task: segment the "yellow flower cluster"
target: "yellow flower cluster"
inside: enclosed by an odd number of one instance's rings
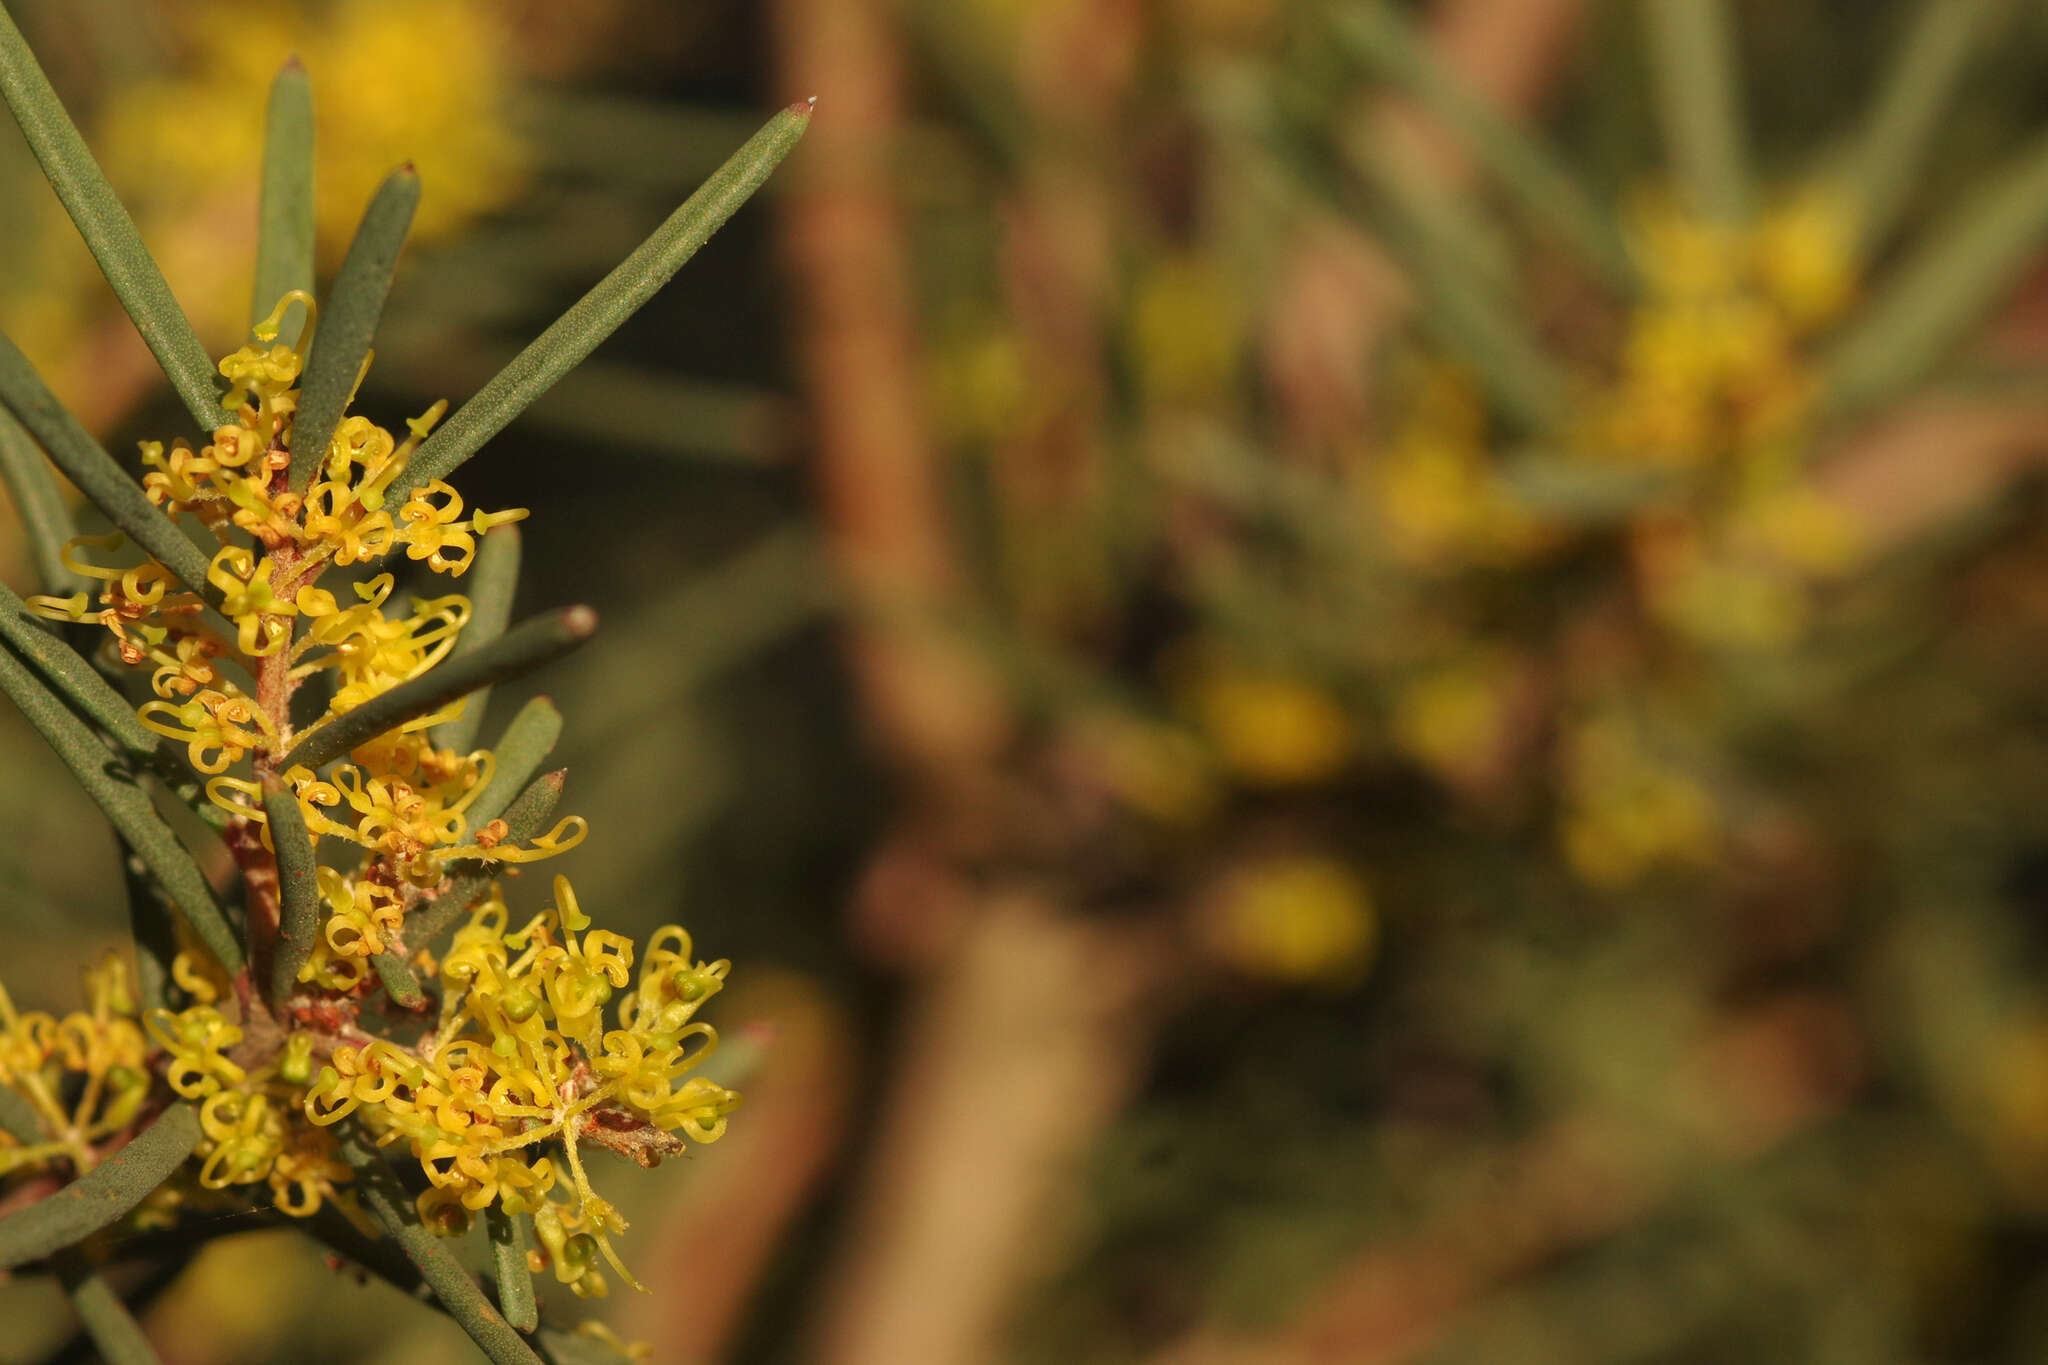
[[[433,667],[452,649],[472,609],[461,594],[412,599],[407,610],[392,609],[395,579],[388,571],[349,585],[345,600],[318,583],[325,570],[373,562],[400,551],[435,572],[457,577],[471,565],[479,537],[527,512],[469,513],[453,488],[433,480],[395,504],[386,493],[446,405],[414,420],[404,441],[362,416],[345,416],[304,494],[287,486],[302,347],[248,345],[222,361],[228,417],[204,447],[144,442],[145,491],[165,511],[191,517],[222,538],[206,575],[235,634],[219,634],[207,625],[202,600],[153,560],[115,569],[67,553],[67,563],[103,584],[97,597],[33,598],[34,609],[56,619],[99,622],[113,634],[125,662],[149,668],[153,698],[137,712],[147,727],[182,744],[214,803],[236,818],[263,825],[258,781],[227,772],[248,757],[275,764],[292,745],[291,699],[304,682],[325,675],[331,696],[313,730]],[[527,847],[479,841],[464,813],[493,773],[488,751],[460,754],[434,747],[429,728],[460,714],[460,701],[358,747],[325,777],[299,765],[276,775],[297,795],[311,833],[359,845],[363,862],[356,874],[324,873],[320,886],[331,915],[302,979],[345,990],[364,979],[367,957],[385,950],[413,897],[438,883],[448,858],[485,856],[515,862],[572,848],[584,831],[573,817]],[[270,337],[287,303],[313,301],[294,292],[257,334]],[[82,542],[111,553],[124,541],[117,535]],[[254,548],[233,542],[236,531],[253,539]]]
[[[613,1147],[648,1165],[683,1148],[676,1132],[706,1143],[720,1137],[739,1096],[709,1080],[688,1075],[716,1046],[715,1031],[692,1017],[722,986],[730,963],[693,961],[689,935],[676,925],[658,930],[636,972],[632,941],[589,925],[566,878],[554,879],[555,905],[512,931],[505,903],[494,895],[476,909],[439,965],[442,1018],[434,1035],[412,1051],[382,1040],[336,1048],[303,1098],[304,1117],[322,1127],[354,1114],[385,1144],[405,1142],[430,1181],[418,1204],[424,1221],[450,1233],[467,1228],[470,1215],[493,1205],[531,1216],[542,1247],[534,1256],[580,1296],[606,1292],[597,1255],[638,1288],[614,1252],[609,1236],[627,1226],[613,1207],[590,1188],[580,1153],[581,1142]],[[542,1144],[557,1141],[566,1159],[566,1178]],[[605,1027],[609,1004],[618,1027]]]
[[[331,697],[310,728],[328,724],[431,668],[452,649],[471,611],[462,595],[421,598],[395,610],[390,572],[350,584],[348,604],[318,582],[323,573],[403,553],[437,574],[463,574],[486,533],[526,513],[468,513],[455,490],[436,480],[399,500],[388,493],[441,409],[414,421],[404,441],[359,415],[343,417],[303,494],[289,486],[302,350],[259,343],[223,359],[228,417],[204,446],[145,444],[146,493],[159,507],[202,524],[223,541],[207,572],[227,630],[210,627],[202,599],[153,558],[118,569],[66,555],[102,585],[96,596],[32,599],[46,617],[104,624],[126,663],[149,670],[152,697],[137,713],[153,731],[179,741],[229,819],[226,836],[249,878],[253,924],[277,925],[275,869],[261,795],[271,781],[293,794],[326,861],[316,869],[319,930],[290,998],[268,1001],[188,951],[174,959],[172,977],[192,1003],[140,1012],[118,963],[90,978],[91,1013],[18,1016],[0,993],[0,1081],[31,1103],[49,1142],[0,1148],[0,1172],[66,1159],[88,1169],[94,1143],[134,1121],[158,1072],[169,1091],[200,1106],[197,1184],[212,1191],[266,1183],[277,1208],[306,1217],[331,1200],[357,1219],[331,1126],[352,1113],[381,1144],[406,1143],[430,1182],[419,1211],[439,1231],[455,1232],[491,1204],[534,1221],[537,1261],[580,1294],[604,1293],[600,1255],[630,1281],[609,1240],[626,1223],[589,1185],[578,1144],[599,1143],[644,1163],[721,1136],[738,1095],[691,1073],[715,1046],[715,1032],[692,1017],[722,986],[729,964],[697,962],[682,928],[660,929],[637,967],[631,941],[591,926],[565,879],[555,879],[555,905],[514,930],[497,886],[475,907],[442,961],[403,937],[408,912],[442,893],[450,859],[516,864],[568,850],[584,837],[580,816],[522,843],[499,820],[472,830],[467,813],[496,767],[492,753],[437,749],[429,728],[460,715],[460,702],[359,744],[325,774],[283,763],[294,743],[292,697],[302,683],[325,676]],[[439,979],[439,1025],[414,1044],[373,1037],[356,1024],[374,954],[408,957]],[[287,305],[314,302],[294,292],[256,333],[268,343]],[[353,845],[353,866],[335,866],[334,843]],[[122,546],[118,535],[86,542],[108,555]],[[66,1071],[87,1078],[69,1108]]]
[[[1698,469],[1721,461],[1752,456],[1797,433],[1815,389],[1802,345],[1841,312],[1854,292],[1850,223],[1837,202],[1815,191],[1794,196],[1746,232],[1689,216],[1668,200],[1646,199],[1637,212],[1635,247],[1647,294],[1628,319],[1613,387],[1594,403],[1585,421],[1584,445],[1610,458],[1674,469]]]
[[[88,1007],[59,1019],[41,1011],[18,1012],[4,987],[0,987],[0,1085],[24,1102],[33,1113],[43,1141],[31,1142],[0,1131],[0,1177],[62,1159],[84,1170],[94,1165],[93,1144],[121,1131],[137,1116],[149,1094],[145,1038],[136,1018],[136,1005],[127,966],[111,954],[84,974]]]

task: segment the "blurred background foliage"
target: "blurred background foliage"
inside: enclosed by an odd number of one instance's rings
[[[548,681],[566,715],[571,807],[592,819],[577,886],[636,932],[676,915],[738,967],[722,1015],[750,1096],[728,1139],[681,1171],[637,1177],[652,1299],[604,1305],[659,1360],[1341,1362],[2033,1361],[2048,1353],[2048,829],[2048,711],[2038,698],[2048,652],[2047,11],[2021,0],[790,0],[761,5],[343,0],[237,7],[136,0],[16,5],[199,326],[224,350],[246,309],[261,91],[286,52],[306,60],[319,93],[323,245],[344,242],[374,180],[409,156],[426,182],[416,247],[394,293],[365,401],[394,416],[467,393],[740,140],[775,99],[820,96],[805,149],[672,289],[474,465],[473,499],[532,507],[523,606],[593,601],[606,633]],[[11,133],[0,322],[99,430],[132,443],[176,412]],[[261,1235],[224,1240],[151,1317],[179,1361],[445,1359],[456,1349],[410,1315],[309,1310],[377,1298]],[[8,721],[0,878],[12,947],[57,991],[120,925],[112,846],[52,761]],[[40,1360],[69,1330],[56,1300],[0,1285],[1,1359]]]

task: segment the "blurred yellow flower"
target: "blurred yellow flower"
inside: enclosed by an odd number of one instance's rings
[[[1229,382],[1236,371],[1245,337],[1245,307],[1241,287],[1224,263],[1208,255],[1165,255],[1149,264],[1137,282],[1129,311],[1128,336],[1132,363],[1146,392],[1163,400],[1193,400],[1216,392]]]
[[[1564,736],[1561,748],[1564,811],[1561,834],[1564,852],[1573,869],[1589,883],[1606,888],[1624,887],[1660,865],[1697,865],[1710,859],[1718,841],[1718,819],[1711,797],[1694,778],[1646,753],[1624,721],[1611,715],[1580,722]]]
[[[1283,674],[1252,669],[1217,660],[1197,669],[1185,683],[1184,700],[1200,731],[1207,737],[1222,765],[1236,777],[1257,786],[1278,787],[1316,783],[1334,776],[1353,756],[1356,735],[1350,718],[1335,699],[1313,683]]]
[[[1235,870],[1208,907],[1204,935],[1216,956],[1247,976],[1291,984],[1351,985],[1362,977],[1371,960],[1378,932],[1372,899],[1363,881],[1346,864],[1321,854],[1291,854],[1263,859]]]
[[[1448,782],[1463,782],[1484,769],[1498,751],[1508,719],[1515,672],[1512,660],[1484,654],[1438,668],[1407,684],[1397,696],[1392,725],[1395,744],[1405,754]]]

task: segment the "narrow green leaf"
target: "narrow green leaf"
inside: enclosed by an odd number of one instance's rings
[[[64,544],[77,534],[62,492],[41,449],[10,412],[0,411],[0,481],[6,485],[25,535],[41,589],[48,594],[63,596],[87,589],[87,581],[64,565],[61,554]]]
[[[2018,281],[2048,238],[2048,137],[2041,138],[1931,229],[1824,358],[1828,408],[1836,415],[1851,413],[1898,393],[1926,376],[1961,343]]]
[[[1735,69],[1735,51],[1725,0],[1643,0],[1642,7],[1659,113],[1677,186],[1694,212],[1733,227],[1751,217],[1752,195]]]
[[[256,267],[251,309],[252,326],[266,319],[285,295],[299,289],[311,294],[315,286],[314,120],[310,82],[303,64],[294,54],[274,78],[269,97],[262,168]],[[305,323],[304,307],[294,304],[280,321],[279,342],[294,345]]]
[[[502,637],[509,623],[520,570],[522,543],[517,524],[495,528],[483,538],[466,577],[466,590],[472,604],[472,613],[450,657],[464,657]],[[436,743],[459,753],[466,752],[474,745],[488,705],[490,688],[481,688],[467,698],[463,715],[436,728]]]
[[[471,692],[533,670],[569,652],[590,638],[597,626],[596,612],[586,606],[573,606],[534,617],[492,643],[460,658],[450,657],[428,673],[374,697],[363,704],[310,730],[284,758],[282,771],[301,764],[315,769],[405,722],[426,715]]]
[[[531,1333],[538,1328],[538,1308],[526,1258],[527,1250],[524,1224],[516,1217],[508,1214],[495,1202],[486,1209],[487,1229],[493,1252],[500,1309],[509,1323],[520,1332]]]
[[[297,798],[280,785],[266,788],[262,800],[277,865],[281,913],[271,962],[270,999],[274,1004],[288,999],[296,990],[298,972],[311,952],[318,929],[320,900],[315,853]]]
[[[1537,431],[1551,428],[1561,419],[1567,395],[1567,378],[1523,328],[1513,308],[1462,265],[1412,212],[1402,191],[1382,162],[1366,159],[1358,167],[1378,196],[1386,220],[1384,235],[1388,246],[1410,267],[1424,300],[1423,321],[1470,370],[1496,403],[1515,420]]]
[[[58,754],[121,835],[136,852],[197,937],[231,975],[241,970],[244,959],[237,939],[201,870],[153,806],[148,794],[91,729],[7,647],[0,647],[0,686]]]
[[[474,1277],[457,1260],[447,1241],[420,1224],[414,1205],[394,1171],[352,1121],[341,1132],[342,1157],[356,1173],[356,1187],[366,1208],[407,1254],[442,1306],[496,1365],[538,1365],[539,1359],[529,1345],[493,1306]]]
[[[151,503],[141,488],[55,397],[12,341],[0,334],[0,401],[38,442],[54,464],[121,530],[192,590],[206,595],[208,558],[163,511]]]
[[[392,492],[394,500],[430,480],[446,477],[597,346],[656,293],[727,219],[748,199],[800,139],[812,113],[806,101],[780,111],[671,215],[652,235],[423,442]]]
[[[372,198],[327,297],[307,365],[292,433],[291,487],[304,490],[322,460],[357,383],[382,313],[420,194],[420,181],[410,162],[389,174]]]
[[[191,1153],[202,1135],[196,1109],[191,1104],[177,1103],[154,1120],[131,1141],[91,1171],[38,1202],[0,1219],[0,1269],[7,1269],[43,1259],[123,1217],[176,1170]]]
[[[1462,137],[1477,158],[1538,227],[1576,254],[1608,283],[1621,291],[1633,288],[1634,272],[1625,243],[1614,225],[1545,146],[1475,94],[1436,57],[1397,10],[1383,0],[1368,0],[1335,11],[1336,31],[1352,53],[1382,77],[1403,87]]]
[[[402,1008],[412,1010],[421,1008],[426,1002],[426,995],[409,961],[394,952],[386,951],[372,956],[372,964],[389,998]]]
[[[91,663],[48,629],[42,619],[32,614],[19,596],[0,583],[0,638],[33,667],[45,682],[123,749],[136,754],[147,754],[159,747],[159,737],[141,723],[134,708]]]
[[[82,1324],[107,1365],[160,1365],[160,1358],[118,1292],[76,1251],[58,1257],[58,1275]]]
[[[26,1146],[42,1140],[41,1127],[35,1111],[29,1102],[10,1088],[0,1084],[0,1128]]]
[[[534,697],[518,712],[492,748],[496,766],[491,778],[467,809],[468,828],[473,832],[505,813],[518,795],[524,791],[553,749],[563,729],[563,718],[549,697]]]
[[[1924,0],[1845,161],[1843,178],[1856,203],[1858,236],[1865,254],[1875,251],[1887,238],[1909,196],[1923,164],[1935,130],[1958,89],[1971,57],[1992,24],[2007,9],[2002,0]]]
[[[168,1006],[167,992],[172,982],[172,963],[178,950],[172,909],[150,875],[146,865],[130,846],[122,843],[122,865],[135,958],[139,1001],[145,1011]]]
[[[408,942],[415,947],[428,944],[460,915],[469,911],[488,890],[500,871],[497,863],[480,860],[459,864],[452,870],[449,882],[433,899],[413,909],[404,927]],[[504,843],[526,843],[543,831],[565,788],[565,770],[559,770],[537,777],[503,814],[508,830]]]
[[[225,385],[142,241],[133,221],[101,171],[11,16],[0,6],[0,90],[44,172],[115,293],[201,431],[211,432],[222,416],[219,399]]]

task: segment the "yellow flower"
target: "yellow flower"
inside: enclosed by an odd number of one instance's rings
[[[1314,684],[1283,674],[1257,670],[1221,661],[1199,668],[1182,688],[1189,712],[1214,749],[1221,764],[1235,776],[1254,785],[1274,787],[1308,784],[1333,778],[1351,759],[1356,744],[1352,721],[1335,699]]]
[[[1248,975],[1284,983],[1344,986],[1357,982],[1369,964],[1378,931],[1371,895],[1359,877],[1343,863],[1323,855],[1295,854],[1262,859],[1234,871],[1206,910],[1205,938],[1217,956]]]

